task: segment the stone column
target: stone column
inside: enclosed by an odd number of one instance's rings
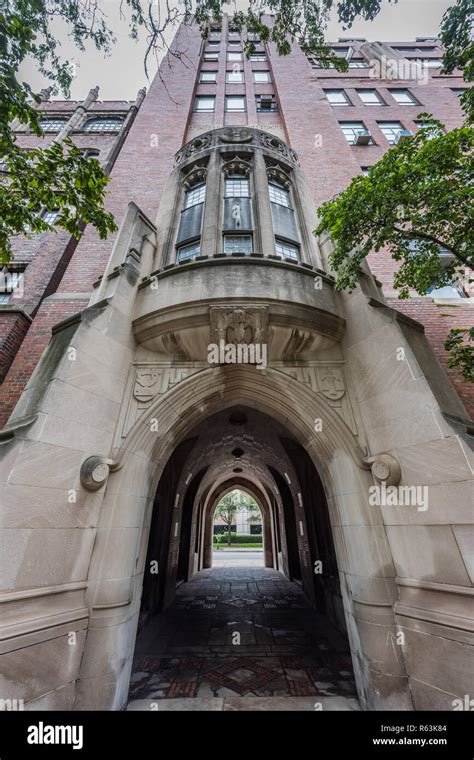
[[[275,254],[275,248],[272,217],[270,201],[268,191],[268,182],[264,157],[261,151],[255,150],[254,156],[255,163],[254,167],[255,209],[254,252],[261,253],[266,256]]]
[[[103,162],[103,167],[104,173],[109,174],[112,169],[116,159],[119,153],[131,127],[138,111],[146,95],[146,88],[141,88],[138,92],[134,105],[131,106],[126,116],[119,132]]]
[[[84,118],[91,104],[98,98],[99,88],[97,85],[95,88],[91,89],[85,99],[76,109],[66,124],[53,140],[53,142],[60,143],[64,141],[73,131],[81,126]]]
[[[206,180],[206,199],[205,203],[203,224],[201,238],[201,255],[211,255],[222,252],[221,234],[222,230],[220,209],[221,199],[221,174],[220,157],[217,151],[213,150],[210,155]]]

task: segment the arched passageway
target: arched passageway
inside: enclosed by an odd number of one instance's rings
[[[315,700],[336,700],[338,709],[356,709],[355,684],[344,617],[326,495],[319,474],[305,450],[287,428],[269,416],[243,405],[224,409],[197,424],[173,449],[157,486],[145,568],[155,568],[158,572],[145,572],[141,608],[130,691],[130,707],[143,707],[143,700],[159,700],[165,710],[172,699],[196,699],[196,709],[209,709],[208,700],[285,699],[301,699],[300,709],[314,709]],[[217,506],[238,489],[249,495],[261,511],[264,560],[260,566],[213,562],[213,528]]]
[[[212,559],[212,567],[259,567],[264,566],[264,552],[266,547],[272,565],[271,529],[269,518],[256,499],[244,488],[234,488],[219,499],[215,507],[212,519],[212,528],[211,532],[213,544]]]

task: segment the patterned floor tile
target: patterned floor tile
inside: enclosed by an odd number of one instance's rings
[[[278,572],[271,570],[226,567],[203,571],[178,589],[174,602],[164,613],[153,618],[146,618],[136,644],[136,654],[130,688],[130,699],[171,700],[220,697],[239,697],[259,698],[274,697],[355,696],[355,685],[348,644],[325,618],[314,611],[304,598],[299,588],[291,584]],[[239,633],[240,644],[236,644],[235,633]]]

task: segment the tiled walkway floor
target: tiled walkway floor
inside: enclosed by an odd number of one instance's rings
[[[200,573],[179,588],[173,603],[164,614],[158,615],[145,626],[137,640],[128,709],[149,709],[152,701],[155,709],[225,709],[318,709],[314,704],[321,703],[324,709],[358,709],[351,661],[347,643],[323,616],[317,614],[306,601],[297,585],[289,582],[278,572],[270,569],[250,567],[217,567]]]

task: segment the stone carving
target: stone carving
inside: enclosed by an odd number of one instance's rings
[[[247,143],[252,141],[252,133],[248,130],[244,128],[229,128],[219,133],[219,141],[226,143]]]
[[[398,485],[401,479],[401,468],[399,463],[392,455],[385,453],[380,454],[366,459],[366,463],[370,465],[373,476],[379,482],[384,482],[388,486],[394,486]]]
[[[268,311],[266,306],[253,307],[253,306],[249,308],[245,307],[211,307],[210,312],[211,341],[217,344],[222,340],[226,343],[262,344],[267,342],[268,322]]]
[[[135,382],[133,393],[134,398],[143,404],[147,404],[157,395],[165,393],[169,388],[195,372],[195,368],[179,367],[162,367],[145,366],[136,368]]]
[[[160,371],[151,367],[137,368],[134,390],[133,394],[136,400],[147,403],[156,393],[156,386],[161,376]]]
[[[189,189],[191,186],[200,181],[205,182],[206,180],[207,168],[202,162],[193,165],[192,169],[188,172],[184,178],[183,183],[186,189]]]
[[[341,370],[337,367],[329,367],[317,370],[319,390],[327,398],[333,400],[337,400],[343,397],[345,393],[345,386]]]
[[[226,176],[230,174],[242,174],[249,177],[251,170],[251,164],[245,160],[241,159],[236,155],[232,160],[225,163],[223,167],[223,171]]]
[[[212,143],[212,134],[208,133],[196,138],[190,142],[176,154],[175,161],[175,165],[180,164],[185,159],[189,158],[210,147]]]
[[[101,456],[94,455],[89,457],[82,463],[80,471],[80,480],[83,487],[90,491],[95,491],[101,488],[107,480],[110,472],[114,464],[113,460],[107,459]]]
[[[149,364],[143,364],[135,367],[135,374],[133,379],[132,390],[122,434],[124,436],[148,408],[156,397],[165,393],[171,388],[186,378],[201,370],[201,366],[172,366]]]
[[[259,135],[261,145],[266,148],[278,153],[283,157],[298,165],[299,165],[299,159],[297,153],[293,150],[284,142],[280,140],[276,137],[264,132],[260,132]]]
[[[338,365],[324,365],[312,364],[305,366],[284,366],[277,369],[310,388],[314,393],[323,396],[355,435],[358,435],[357,428],[349,396],[346,391],[346,385],[342,367]]]
[[[272,163],[267,165],[267,175],[269,180],[280,184],[288,190],[291,184],[290,178],[282,166],[276,163]]]
[[[298,360],[302,353],[311,351],[315,342],[315,333],[310,330],[293,329],[281,350],[281,359],[284,361]]]

